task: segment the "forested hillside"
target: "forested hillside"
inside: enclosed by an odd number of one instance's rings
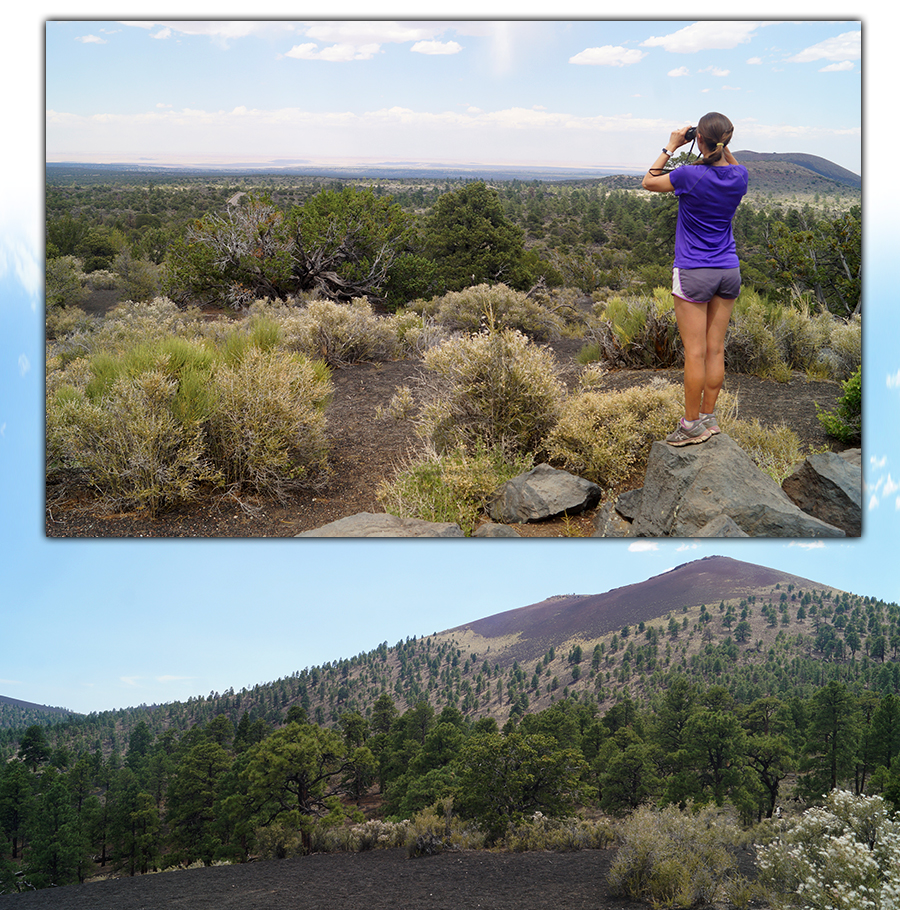
[[[347,219],[347,192],[371,193],[381,206],[380,222],[392,211],[399,230],[391,239],[392,257],[378,259],[373,248],[341,249],[337,235],[324,244],[330,258],[339,250],[355,260],[352,269],[341,258],[317,262],[345,275],[377,262],[385,273],[369,274],[369,290],[395,308],[414,298],[461,289],[441,263],[454,267],[445,249],[448,226],[441,223],[438,201],[450,195],[460,202],[462,189],[470,187],[468,203],[479,218],[486,212],[484,199],[471,194],[486,182],[462,177],[355,178],[348,180],[279,174],[138,173],[48,165],[46,194],[48,259],[76,256],[85,272],[119,275],[118,295],[123,299],[157,291],[203,297],[191,283],[180,251],[184,238],[262,196],[286,223],[313,203],[333,220]],[[676,200],[640,190],[640,177],[614,176],[573,180],[491,180],[488,185],[497,194],[502,213],[520,235],[503,242],[506,251],[523,244],[518,263],[488,264],[485,274],[474,273],[468,260],[460,265],[473,282],[499,279],[526,290],[540,280],[552,287],[572,287],[587,295],[602,289],[621,291],[668,284]],[[807,292],[842,316],[854,312],[857,297],[843,286],[857,284],[860,187],[848,185],[848,174],[821,159],[800,164],[791,156],[778,156],[777,164],[757,153],[747,153],[751,190],[735,221],[735,235],[746,283],[759,292],[788,300]],[[291,291],[272,282],[277,271],[268,270],[266,283],[253,290],[278,296]],[[308,238],[320,230],[308,220],[300,225]],[[359,222],[359,210],[351,207],[348,226]],[[48,275],[51,289],[61,279]],[[498,213],[487,216],[499,227]]]
[[[421,830],[424,845],[452,836],[465,844],[545,844],[556,829],[534,819],[557,819],[587,810],[616,819],[647,803],[729,805],[746,825],[770,815],[785,801],[801,809],[836,787],[881,796],[900,807],[900,606],[783,576],[736,597],[687,603],[660,616],[657,609],[596,639],[571,637],[524,661],[505,653],[511,635],[486,639],[464,629],[413,638],[300,671],[265,685],[190,699],[187,703],[127,709],[4,733],[0,793],[0,884],[11,884],[18,871],[33,886],[81,881],[98,873],[139,874],[176,864],[234,862],[334,849],[359,849]],[[578,823],[582,846],[610,836],[608,828]],[[358,825],[364,819],[414,819],[407,823]],[[630,601],[637,610],[641,585],[634,585]],[[702,562],[675,571],[703,573]]]

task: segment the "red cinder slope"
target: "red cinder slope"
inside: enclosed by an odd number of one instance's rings
[[[519,634],[519,644],[540,642],[548,647],[575,638],[590,640],[621,628],[657,619],[681,608],[701,605],[716,606],[722,601],[769,593],[779,584],[784,588],[791,584],[803,590],[831,590],[827,586],[783,572],[721,556],[712,556],[682,565],[642,582],[614,589],[603,594],[556,597],[465,624],[449,631],[470,630],[487,639]]]

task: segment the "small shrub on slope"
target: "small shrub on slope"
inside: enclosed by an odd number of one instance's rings
[[[564,320],[552,309],[523,292],[514,290],[502,284],[491,285],[480,284],[463,290],[448,293],[431,299],[414,301],[408,305],[409,309],[433,320],[447,329],[470,334],[479,332],[485,325],[498,329],[515,329],[535,340],[547,340],[559,336],[565,329]]]
[[[533,451],[555,422],[564,396],[564,387],[555,375],[555,365],[551,354],[531,343],[521,332],[507,329],[486,331],[473,337],[452,339],[428,350],[424,359],[425,365],[437,378],[435,394],[423,410],[421,432],[439,452],[461,447],[472,450],[479,444],[514,454]]]
[[[669,806],[660,810],[648,807],[640,808],[622,823],[622,841],[609,872],[609,884],[613,894],[663,907],[688,908],[710,903],[722,898],[738,879],[735,860],[729,848],[740,841],[740,831],[718,808],[706,807],[696,812]]]

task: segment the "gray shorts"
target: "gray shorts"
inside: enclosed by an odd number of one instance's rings
[[[730,300],[736,299],[740,293],[741,277],[739,268],[724,269],[712,268],[681,269],[673,268],[673,295],[691,302],[706,303],[715,296]]]

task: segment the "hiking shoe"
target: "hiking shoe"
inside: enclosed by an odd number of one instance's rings
[[[693,428],[686,425],[683,418],[674,431],[666,437],[666,442],[671,445],[676,446],[681,446],[705,442],[712,434],[711,430],[702,422],[699,420]]]
[[[721,433],[715,414],[708,414],[710,415],[701,416],[701,423],[710,430],[711,435],[715,435]]]

